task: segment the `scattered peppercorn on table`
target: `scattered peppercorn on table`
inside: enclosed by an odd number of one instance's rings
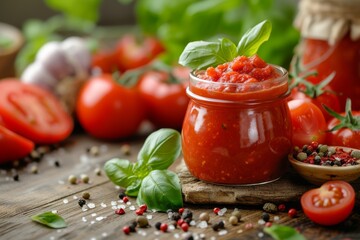
[[[180,212],[154,212],[144,206],[138,206],[135,199],[124,195],[106,176],[102,168],[105,162],[113,157],[117,157],[135,162],[137,154],[145,139],[142,135],[125,141],[111,142],[104,142],[79,134],[71,137],[64,144],[39,157],[34,152],[32,160],[25,164],[1,170],[0,179],[0,239],[137,239],[273,239],[263,230],[269,226],[277,224],[284,226],[290,226],[299,231],[306,239],[360,239],[360,200],[359,196],[360,180],[352,183],[357,195],[355,208],[351,218],[342,224],[332,227],[323,227],[312,222],[302,213],[296,194],[291,197],[295,201],[272,204],[275,198],[270,197],[272,191],[276,197],[283,191],[281,181],[287,181],[297,183],[303,180],[297,176],[293,177],[286,176],[276,182],[258,187],[248,187],[253,191],[260,189],[256,194],[262,196],[262,189],[267,189],[262,200],[257,202],[253,199],[246,200],[246,195],[238,195],[231,204],[212,201],[208,203],[194,203],[184,202],[184,208]],[[45,212],[54,213],[62,217],[67,225],[65,228],[53,229],[32,221],[31,217]],[[208,196],[215,199],[218,195],[225,199],[224,193],[228,187],[215,186],[213,190],[207,186]],[[300,191],[316,187],[303,182],[293,190]],[[183,187],[195,180],[190,177],[184,178],[180,175]],[[170,168],[175,171],[181,163],[180,159]],[[254,201],[255,205],[243,204],[247,201]],[[263,199],[268,200],[267,204],[262,204]],[[286,191],[292,191],[290,186]]]

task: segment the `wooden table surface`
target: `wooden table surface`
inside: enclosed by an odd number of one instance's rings
[[[184,232],[180,229],[170,230],[165,233],[157,231],[154,226],[156,222],[170,223],[166,213],[158,213],[149,211],[145,214],[149,220],[151,227],[145,228],[138,228],[136,232],[126,236],[122,231],[123,226],[136,219],[135,211],[130,209],[137,208],[135,198],[130,198],[131,204],[126,205],[125,214],[120,216],[114,213],[113,205],[121,205],[118,196],[120,190],[113,183],[109,181],[104,172],[99,176],[93,171],[97,168],[101,168],[106,161],[114,157],[118,157],[135,161],[138,151],[144,142],[144,137],[137,137],[127,141],[105,142],[94,139],[82,134],[78,134],[68,139],[64,145],[47,154],[38,162],[33,162],[15,168],[3,169],[0,174],[0,239],[81,239],[85,240],[106,239],[185,239]],[[192,209],[196,226],[190,226],[189,233],[193,234],[194,239],[247,239],[271,239],[271,237],[263,232],[264,224],[260,221],[262,213],[262,206],[227,205],[198,205],[185,203],[184,207]],[[333,227],[322,227],[313,223],[305,217],[299,206],[294,205],[298,210],[298,215],[295,219],[288,217],[286,212],[281,212],[270,214],[272,223],[288,225],[296,228],[308,239],[360,239],[360,228],[359,197],[357,197],[356,207],[350,221],[345,224]],[[55,211],[64,218],[68,226],[62,229],[52,229],[32,221],[31,216],[47,211]],[[228,223],[228,219],[234,208],[238,208],[242,215],[242,221],[234,227]],[[90,179],[89,183],[70,184],[67,179],[72,174],[78,176],[86,173]],[[84,191],[90,192],[91,198],[86,202],[94,207],[85,211],[77,204]],[[205,228],[196,227],[199,222],[199,215],[203,212],[207,212],[211,215],[209,227]],[[214,232],[210,224],[225,219],[225,230]],[[224,216],[217,216],[211,211],[215,207],[228,209]],[[96,145],[100,151],[98,155],[91,155],[86,149]],[[122,150],[122,146],[128,143],[131,147],[131,153],[127,156]],[[37,174],[30,172],[34,165],[39,169]],[[19,176],[18,182],[13,179],[15,175]],[[175,170],[177,162],[170,169]],[[360,189],[355,189],[358,195]]]

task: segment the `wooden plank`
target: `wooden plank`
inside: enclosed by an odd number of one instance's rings
[[[177,171],[181,182],[184,201],[193,204],[230,204],[253,205],[262,205],[267,202],[272,202],[277,204],[289,202],[299,202],[301,195],[308,190],[317,187],[307,182],[291,169],[290,169],[278,180],[267,184],[244,186],[236,186],[216,185],[204,182],[197,179],[191,175],[183,161],[178,166]],[[352,183],[357,191],[360,189],[360,179]],[[359,195],[356,200],[359,201]]]
[[[97,176],[93,172],[96,167],[101,167],[108,160],[113,157],[120,157],[135,161],[138,151],[143,144],[144,136],[119,142],[104,142],[81,135],[71,137],[65,146],[49,154],[38,163],[39,173],[33,174],[29,172],[29,166],[18,170],[20,181],[7,180],[11,177],[11,171],[0,175],[0,239],[55,239],[165,239],[183,239],[183,231],[178,229],[164,233],[158,231],[153,227],[157,221],[171,224],[166,213],[154,213],[149,211],[145,214],[153,217],[149,220],[151,227],[140,229],[126,237],[121,228],[137,217],[127,204],[126,215],[115,215],[111,203],[118,200],[118,189],[109,181],[105,175]],[[262,211],[261,206],[247,206],[243,204],[227,205],[221,203],[205,204],[195,204],[185,203],[185,207],[189,208],[193,211],[195,223],[199,224],[199,214],[207,211],[211,217],[210,225],[204,229],[194,226],[189,227],[192,234],[205,234],[207,239],[258,239],[264,226],[258,222],[261,217]],[[340,225],[329,229],[314,224],[305,217],[298,206],[294,205],[299,211],[298,218],[289,218],[286,212],[271,214],[271,220],[277,223],[293,226],[300,229],[308,239],[331,239],[338,235],[344,238],[360,239],[360,224],[346,233]],[[48,228],[31,221],[30,216],[44,212],[56,210],[65,219],[68,224],[67,228],[57,230]],[[88,203],[94,203],[96,207],[83,212],[77,202],[83,191],[87,191],[92,195]],[[70,174],[74,174],[78,176],[83,173],[87,174],[90,178],[90,184],[81,183],[74,185],[68,184],[67,179]],[[234,207],[240,208],[242,215],[242,221],[236,226],[231,226],[227,221]],[[211,224],[224,219],[227,233],[221,237],[218,232],[212,230]],[[89,156],[85,150],[90,146],[103,146],[104,151],[97,156]],[[128,141],[132,148],[132,154],[128,156],[121,152],[121,146]],[[212,211],[213,207],[228,208],[224,216],[216,216]],[[54,158],[61,163],[60,167],[54,166]],[[357,210],[353,217],[357,221],[360,217]],[[130,197],[131,204],[136,208],[135,199]],[[248,229],[247,224],[253,224],[252,228]],[[261,239],[271,239],[268,235]],[[278,221],[274,221],[276,216],[280,217]],[[272,189],[268,194],[279,189]],[[173,171],[177,166],[172,166]]]

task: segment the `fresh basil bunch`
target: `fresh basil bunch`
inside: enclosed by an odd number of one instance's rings
[[[179,61],[181,65],[189,67],[192,69],[205,69],[211,66],[215,66],[232,61],[235,57],[243,55],[250,56],[256,54],[260,46],[269,39],[272,28],[271,22],[265,20],[248,30],[242,37],[237,46],[230,40],[226,38],[219,39],[217,42],[210,42],[200,41],[190,42],[185,48],[180,56]]]
[[[176,130],[164,128],[154,132],[147,137],[143,146],[139,152],[137,162],[133,163],[127,160],[115,158],[106,162],[104,168],[107,176],[113,183],[127,189],[126,194],[130,196],[137,197],[137,204],[147,204],[148,208],[160,211],[165,211],[168,209],[176,209],[183,206],[180,182],[177,175],[166,169],[180,156],[181,148],[180,133]]]

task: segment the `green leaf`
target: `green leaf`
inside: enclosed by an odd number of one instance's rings
[[[138,196],[138,193],[141,186],[142,180],[143,179],[138,178],[132,182],[131,183],[131,184],[127,186],[126,191],[125,190],[126,195],[134,197]]]
[[[148,172],[149,171],[157,169],[160,170],[166,169],[179,157],[181,150],[181,145],[180,134],[177,130],[164,128],[150,134],[145,141],[145,142],[138,155],[138,161],[134,167],[134,171],[138,172],[140,168],[143,169],[146,164]]]
[[[306,240],[306,238],[295,229],[289,226],[279,225],[273,225],[270,227],[264,228],[264,232],[270,235],[273,239],[278,240]]]
[[[211,66],[216,66],[223,63],[231,61],[235,58],[237,54],[236,45],[228,39],[224,38],[219,40],[216,42],[211,42],[199,41],[191,42],[186,46],[179,59],[179,63],[184,66],[186,66],[192,69],[204,69]]]
[[[265,20],[247,31],[243,36],[239,42],[238,46],[237,47],[237,51],[238,55],[252,56],[252,55],[256,54],[261,45],[269,39],[272,28],[271,22],[267,20]]]
[[[119,159],[115,158],[110,160],[105,163],[104,168],[106,174],[111,181],[115,184],[122,187],[126,188],[139,180],[137,176],[134,174],[133,169],[133,164],[127,160]]]
[[[168,209],[177,209],[182,207],[183,203],[180,182],[178,176],[174,173],[168,170],[153,170],[148,176],[144,178],[140,188],[139,194],[137,200],[138,205],[146,204],[149,209],[160,211],[165,211]]]
[[[67,227],[67,225],[63,218],[60,216],[51,212],[44,212],[44,213],[32,216],[31,219],[34,221],[52,228],[58,229],[59,228],[63,228]]]
[[[48,6],[54,10],[60,11],[62,12],[69,17],[81,19],[93,22],[97,21],[99,17],[99,13],[98,13],[100,6],[101,0],[45,0],[45,2]]]

